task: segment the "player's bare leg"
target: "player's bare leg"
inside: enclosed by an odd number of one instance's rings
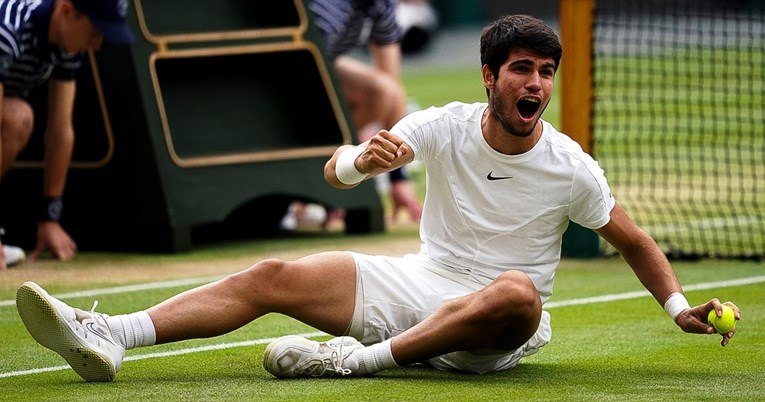
[[[292,262],[274,259],[264,260],[246,270],[213,283],[180,294],[145,311],[113,316],[95,312],[95,304],[89,312],[70,306],[50,295],[40,286],[32,282],[24,283],[17,291],[16,305],[20,316],[31,335],[42,345],[60,354],[85,381],[112,381],[118,372],[127,349],[187,339],[220,335],[236,329],[269,312],[284,313],[327,332],[340,334],[345,331],[352,316],[355,302],[356,271],[354,259],[348,253],[335,252],[312,255]]]
[[[518,271],[511,271],[503,274],[482,290],[448,302],[425,320],[406,331],[388,340],[365,347],[350,337],[340,337],[321,343],[294,336],[283,337],[272,342],[266,349],[264,357],[264,368],[279,378],[302,377],[324,377],[369,375],[390,368],[424,361],[449,353],[457,351],[486,349],[510,352],[520,347],[534,335],[539,325],[542,313],[540,297],[528,276]]]
[[[343,252],[326,252],[305,257],[295,261],[285,261],[277,259],[264,260],[241,272],[229,276],[214,283],[184,292],[147,310],[154,324],[157,344],[193,338],[210,337],[228,333],[270,312],[282,313],[328,333],[341,335],[347,328],[352,316],[355,303],[356,272],[355,263],[350,254]]]
[[[398,365],[406,365],[426,360],[444,354],[460,350],[493,349],[511,351],[521,346],[533,336],[540,322],[541,312],[541,299],[528,276],[518,271],[510,271],[503,274],[482,290],[454,300],[446,304],[425,320],[412,328],[393,338],[391,346],[393,357]]]

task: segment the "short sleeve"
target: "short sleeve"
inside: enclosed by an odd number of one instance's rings
[[[370,42],[378,44],[388,44],[400,42],[402,35],[401,29],[396,18],[396,6],[394,1],[390,0],[379,0],[375,2],[373,22],[369,37]]]
[[[10,69],[13,64],[20,56],[20,45],[18,38],[18,34],[15,28],[6,24],[0,23],[0,81],[5,82],[10,73]]]
[[[56,55],[56,59],[51,77],[54,78],[64,80],[71,80],[77,77],[81,66],[83,54],[67,54],[60,52]]]
[[[572,221],[590,229],[597,229],[607,224],[610,220],[610,212],[616,204],[603,170],[595,160],[585,154],[586,158],[584,158],[575,175],[572,190],[569,216]]]
[[[436,130],[434,128],[435,108],[431,107],[427,109],[413,112],[401,119],[390,131],[394,134],[398,136],[412,148],[415,160],[424,162],[432,158],[435,153],[436,144],[434,138]]]

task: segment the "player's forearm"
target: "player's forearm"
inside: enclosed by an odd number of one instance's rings
[[[654,297],[659,304],[663,306],[667,298],[674,292],[682,292],[681,286],[667,258],[652,239],[646,235],[648,238],[634,247],[623,251],[622,255],[635,273],[641,283]]]
[[[345,151],[354,149],[355,145],[346,145],[338,148],[325,165],[324,170],[324,177],[328,184],[336,188],[343,189],[349,189],[357,186],[359,182],[353,183],[345,183],[338,178],[337,165],[341,154]]]
[[[74,133],[72,128],[59,128],[57,129],[50,129],[45,133],[43,195],[50,197],[54,197],[61,196],[64,191],[68,170],[70,166],[74,143]]]

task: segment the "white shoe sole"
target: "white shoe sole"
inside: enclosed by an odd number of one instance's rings
[[[278,378],[292,378],[296,375],[284,373],[278,364],[279,356],[272,356],[273,353],[281,353],[284,349],[280,346],[285,343],[295,348],[296,344],[304,346],[303,350],[307,352],[311,352],[315,350],[313,342],[303,337],[292,335],[288,335],[277,339],[268,344],[264,353],[264,368],[270,373]]]
[[[109,382],[114,380],[116,373],[114,365],[110,362],[110,358],[94,350],[89,346],[81,342],[57,310],[47,298],[47,292],[34,283],[27,282],[18,289],[16,297],[16,303],[19,315],[27,329],[34,339],[43,346],[60,354],[78,375],[88,382]]]

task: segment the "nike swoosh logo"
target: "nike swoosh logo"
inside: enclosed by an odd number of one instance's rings
[[[114,342],[106,337],[95,329],[94,328],[94,324],[93,322],[89,322],[85,324],[86,329],[91,333],[95,335],[109,343],[114,344]]]
[[[493,171],[487,174],[486,178],[491,181],[502,180],[514,178],[511,176],[493,176]]]

